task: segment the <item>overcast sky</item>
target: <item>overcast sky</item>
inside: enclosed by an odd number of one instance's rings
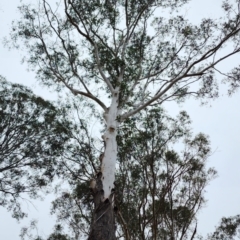
[[[208,199],[207,206],[200,211],[198,229],[199,233],[205,234],[214,230],[214,226],[218,223],[221,217],[226,216],[226,217],[240,214],[240,91],[231,97],[227,97],[226,92],[226,87],[222,87],[221,96],[207,106],[201,107],[198,101],[188,100],[180,106],[172,104],[167,105],[169,113],[173,115],[177,114],[179,110],[186,110],[189,114],[193,122],[192,125],[195,133],[202,132],[210,136],[213,153],[209,160],[209,166],[214,166],[218,172],[218,176],[207,188],[206,199]],[[11,214],[4,209],[0,208],[0,240],[16,240],[20,239],[19,234],[20,228],[28,223],[31,218],[39,219],[39,233],[43,235],[47,236],[52,229],[52,225],[54,222],[49,213],[49,203],[54,199],[50,196],[42,202],[38,201],[33,201],[35,207],[30,204],[24,203],[25,208],[28,212],[29,218],[18,224],[15,220],[11,218]],[[51,100],[55,98],[55,95],[40,87],[35,83],[34,74],[27,71],[27,65],[20,65],[21,57],[20,52],[14,51],[9,51],[3,47],[0,42],[0,75],[4,76],[8,81],[17,82],[32,87],[35,93]],[[219,17],[220,0],[193,0],[191,6],[186,9],[186,16],[194,20],[207,16],[214,17]],[[17,7],[21,2],[17,0],[0,1],[0,40],[9,33],[10,26],[12,20],[17,18]],[[240,63],[240,56],[228,60],[221,68],[229,67]]]

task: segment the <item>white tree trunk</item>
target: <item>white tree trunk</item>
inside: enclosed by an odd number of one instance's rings
[[[112,98],[112,102],[107,113],[105,113],[104,119],[105,117],[107,127],[103,137],[105,144],[105,152],[102,161],[101,169],[102,175],[102,181],[104,193],[104,199],[102,200],[108,199],[110,195],[113,188],[114,188],[115,172],[116,163],[117,155],[117,143],[116,139],[117,133],[117,129],[119,124],[117,120],[117,116],[119,116],[120,112],[118,108],[118,96],[119,92],[117,91],[113,94]]]

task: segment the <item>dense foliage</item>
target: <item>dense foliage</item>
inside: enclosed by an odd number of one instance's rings
[[[227,217],[222,218],[220,223],[218,227],[216,229],[214,233],[210,234],[208,239],[211,240],[222,240],[224,239],[233,240],[237,238],[239,239],[240,237],[240,215],[236,215],[236,216],[225,218]]]
[[[64,112],[57,108],[51,103],[33,94],[31,90],[19,84],[11,84],[2,77],[0,79],[0,205],[5,207],[13,212],[13,216],[18,219],[24,217],[24,213],[21,210],[19,199],[24,198],[23,192],[29,194],[33,197],[37,195],[39,190],[46,187],[53,180],[55,172],[54,166],[64,151],[64,144],[70,139],[69,130],[72,124],[64,118]]]

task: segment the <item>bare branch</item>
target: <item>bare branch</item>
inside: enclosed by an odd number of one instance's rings
[[[190,240],[193,240],[197,232],[197,223],[195,227],[195,228]]]
[[[96,44],[95,45],[94,43],[95,53],[97,64],[98,69],[104,81],[107,85],[112,94],[114,93],[114,89],[108,78],[106,76],[102,70],[102,68],[101,64],[99,60],[99,57],[98,48]]]
[[[60,30],[58,32],[52,24],[52,22],[49,18],[49,16],[46,7],[46,1],[44,0],[44,5],[45,13],[47,17],[49,23],[51,27],[54,31],[58,37],[61,41],[63,48],[67,54],[68,55],[68,59],[71,67],[71,69],[74,74],[79,80],[87,92],[88,94],[92,95],[91,93],[84,82],[82,78],[78,75],[76,70],[73,65],[73,60],[72,62],[70,54],[65,44],[65,40],[61,37]],[[51,8],[48,3],[47,3],[52,13],[59,25],[59,22],[55,14],[53,13]]]
[[[103,102],[98,99],[98,98],[91,94],[77,90],[78,89],[75,89],[68,84],[64,81],[63,84],[75,95],[79,94],[83,96],[87,97],[95,101],[96,102],[102,107],[104,111],[107,111],[107,108]]]
[[[82,31],[80,29],[78,25],[74,20],[68,12],[67,1],[68,0],[64,0],[65,6],[65,12],[68,18],[68,19],[73,26],[75,27],[79,34],[85,38],[90,44],[94,46],[94,42],[87,33],[85,33]],[[72,4],[69,0],[69,4],[71,4],[72,6]]]

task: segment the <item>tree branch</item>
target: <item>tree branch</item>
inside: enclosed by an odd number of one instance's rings
[[[99,104],[103,109],[105,111],[107,111],[107,108],[103,102],[93,95],[89,93],[83,92],[76,89],[75,89],[65,82],[63,82],[66,87],[75,95],[79,94],[83,96],[87,97],[93,100]]]

